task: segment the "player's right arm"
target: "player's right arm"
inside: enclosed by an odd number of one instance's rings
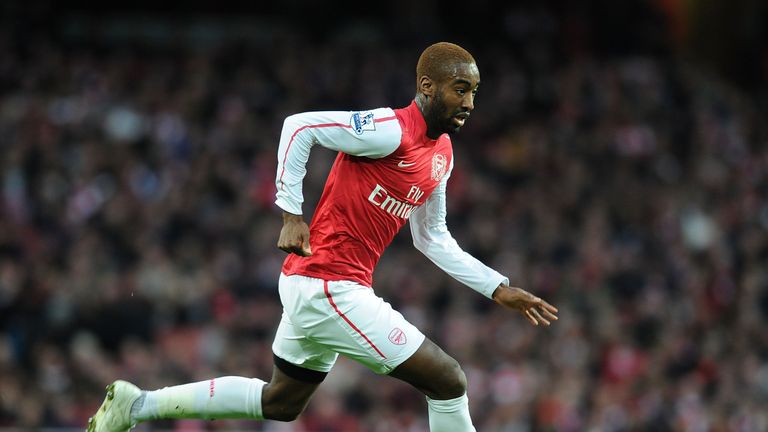
[[[338,111],[310,112],[291,115],[284,122],[278,150],[278,163],[276,177],[277,194],[275,203],[283,210],[283,225],[277,247],[287,252],[305,256],[311,255],[309,244],[309,229],[302,216],[303,191],[302,185],[311,148],[316,144],[337,151],[352,155],[373,158],[382,158],[394,152],[400,144],[402,131],[393,110],[384,108],[360,112]]]

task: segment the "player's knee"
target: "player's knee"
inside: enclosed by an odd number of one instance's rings
[[[455,359],[451,358],[444,367],[444,372],[438,392],[440,399],[449,399],[459,397],[465,394],[467,390],[467,381],[466,376],[459,364]]]
[[[287,422],[294,421],[303,411],[306,405],[307,401],[302,399],[298,399],[293,395],[278,391],[271,391],[268,384],[262,393],[262,413],[265,419]]]
[[[272,401],[270,402],[262,400],[262,407],[263,415],[265,419],[280,421],[285,422],[290,422],[296,420],[298,417],[304,410],[304,404],[299,404],[282,401]]]
[[[271,420],[285,422],[291,422],[297,419],[303,410],[303,407],[295,408],[297,407],[276,407],[276,409],[271,412],[264,411],[264,418]]]

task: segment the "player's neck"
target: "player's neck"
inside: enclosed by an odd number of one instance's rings
[[[417,93],[415,98],[415,102],[425,122],[427,130],[426,131],[426,136],[433,140],[437,139],[441,134],[440,132],[434,130],[429,123],[428,118],[426,114],[427,100],[427,96],[421,93]]]

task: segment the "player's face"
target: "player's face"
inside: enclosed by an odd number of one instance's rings
[[[446,79],[439,83],[427,116],[427,121],[437,132],[453,134],[459,131],[469,117],[471,112],[474,108],[474,101],[480,81],[479,71],[475,63],[463,63],[456,66]]]

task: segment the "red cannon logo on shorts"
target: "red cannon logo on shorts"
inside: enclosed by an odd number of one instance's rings
[[[393,344],[398,345],[403,345],[407,343],[407,339],[405,334],[402,330],[398,328],[394,328],[389,334],[388,338]]]

